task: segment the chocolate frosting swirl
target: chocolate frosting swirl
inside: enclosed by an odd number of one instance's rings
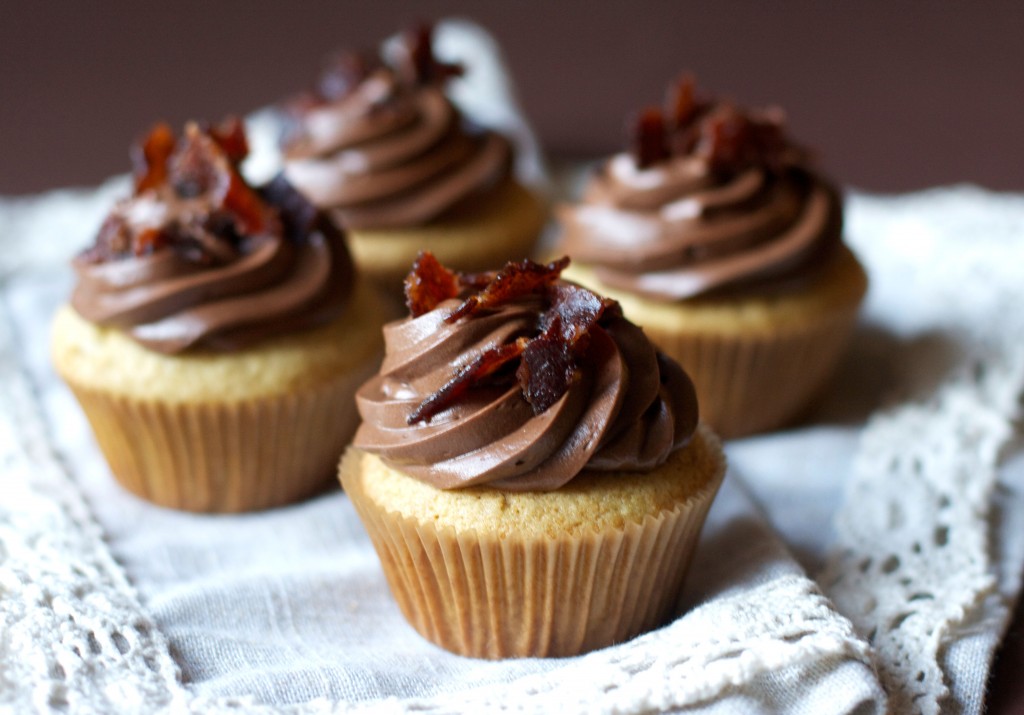
[[[329,211],[344,226],[355,229],[400,227],[427,223],[470,195],[487,189],[509,175],[511,164],[510,142],[498,134],[470,127],[444,93],[443,83],[397,67],[360,65],[358,75],[346,77],[340,96],[309,98],[295,110],[295,127],[285,143],[286,177],[318,206]],[[428,35],[426,48],[418,51],[430,53]]]
[[[841,240],[842,208],[837,191],[814,170],[805,152],[790,144],[781,131],[781,114],[771,111],[741,111],[726,103],[706,102],[687,106],[687,119],[672,130],[669,141],[675,148],[646,163],[628,152],[614,156],[600,167],[589,183],[579,204],[562,207],[558,215],[564,228],[561,250],[594,267],[597,278],[606,285],[668,302],[710,293],[787,285],[811,275]],[[750,146],[724,146],[722,136],[746,136]],[[771,136],[771,146],[757,145],[759,134]],[[731,163],[723,163],[722,154],[728,154]],[[730,133],[719,130],[729,122]]]
[[[171,156],[171,177],[116,203],[100,231],[95,244],[72,261],[78,280],[71,297],[72,307],[90,322],[119,328],[149,349],[170,354],[197,347],[228,351],[279,334],[323,324],[340,315],[352,287],[353,269],[342,233],[280,177],[257,193],[233,183],[227,198],[217,188],[223,181],[242,181],[208,138],[192,125],[186,145]],[[218,169],[227,172],[207,187],[190,186],[174,169],[174,160],[191,151],[204,152],[204,169],[221,162]],[[225,204],[241,195],[253,204],[248,219]]]
[[[448,299],[432,311],[389,324],[384,329],[386,355],[379,373],[357,392],[357,403],[363,422],[356,435],[354,446],[376,453],[395,468],[444,490],[482,484],[509,490],[551,490],[559,488],[583,470],[649,470],[663,463],[671,452],[689,442],[697,423],[696,397],[690,379],[676,363],[657,352],[640,329],[613,310],[593,328],[573,379],[564,394],[548,408],[536,414],[518,385],[482,384],[430,420],[408,424],[409,417],[422,401],[442,388],[458,366],[466,365],[488,349],[536,334],[543,306],[541,297],[531,294],[451,323],[445,320],[461,301]]]

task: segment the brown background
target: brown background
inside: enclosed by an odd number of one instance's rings
[[[492,30],[503,46],[526,110],[550,153],[563,156],[606,153],[620,146],[625,115],[660,100],[666,82],[684,68],[694,70],[703,86],[748,104],[776,103],[786,108],[795,134],[819,150],[827,170],[846,184],[875,191],[895,191],[968,180],[999,189],[1024,189],[1024,3],[828,2],[761,3],[732,0],[703,4],[639,0],[629,3],[576,0],[490,4],[463,2],[198,2],[5,2],[0,6],[0,193],[29,193],[57,186],[91,184],[128,168],[127,144],[158,119],[215,118],[272,103],[309,84],[332,48],[370,45],[416,18],[458,15],[474,18]]]

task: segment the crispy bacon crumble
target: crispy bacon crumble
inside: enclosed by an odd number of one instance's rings
[[[471,388],[484,384],[519,384],[524,397],[537,415],[555,404],[578,377],[578,360],[586,351],[591,333],[603,318],[622,315],[617,302],[601,297],[578,285],[557,281],[569,261],[568,256],[544,265],[529,260],[509,263],[494,273],[464,275],[448,270],[430,252],[422,252],[404,283],[410,315],[417,317],[434,309],[442,302],[471,292],[456,309],[445,318],[445,323],[454,323],[477,313],[495,309],[506,303],[532,295],[538,296],[542,306],[532,335],[518,337],[515,341],[490,348],[457,370],[448,382],[422,402],[407,418],[408,425],[429,420],[462,398]],[[518,360],[514,370],[510,366]]]
[[[757,165],[778,171],[785,163],[786,157],[803,151],[790,143],[784,132],[784,116],[777,110],[755,112],[743,110],[728,102],[718,102],[699,97],[692,75],[682,74],[667,90],[664,110],[654,107],[645,109],[634,119],[630,128],[630,152],[638,169],[645,169],[670,158],[691,155],[704,158],[714,172],[732,174]]]
[[[143,256],[171,246],[186,260],[204,263],[216,262],[231,253],[240,236],[257,235],[277,230],[280,224],[279,214],[242,178],[238,167],[250,152],[242,120],[233,117],[216,126],[188,123],[183,137],[178,139],[166,123],[157,124],[132,150],[134,185],[133,199],[154,192],[157,201],[184,201],[205,197],[207,214],[203,217],[191,215],[186,222],[173,218],[161,226],[133,227],[123,214],[112,213],[100,228],[94,245],[81,254],[83,260],[95,263],[131,256]]]

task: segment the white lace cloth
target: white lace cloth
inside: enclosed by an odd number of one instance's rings
[[[245,516],[204,517],[157,509],[126,494],[113,483],[73,399],[48,368],[48,318],[71,288],[67,257],[87,243],[123,181],[96,189],[0,202],[0,711],[269,712],[644,712],[669,709],[703,713],[936,712],[979,713],[991,658],[1019,590],[1024,554],[1024,466],[1016,424],[1024,380],[1024,284],[1024,199],[961,187],[892,198],[856,195],[849,201],[849,236],[873,279],[864,324],[827,395],[802,428],[728,444],[732,469],[703,534],[678,620],[633,641],[573,659],[484,662],[452,656],[424,642],[406,625],[389,597],[375,556],[347,499],[339,491],[293,507]]]
[[[375,709],[438,712],[490,709],[633,712],[683,708],[704,712],[883,712],[887,696],[892,712],[979,712],[988,665],[1017,591],[1024,554],[1024,502],[1013,428],[1023,381],[1018,267],[1024,257],[1024,199],[959,188],[895,198],[854,197],[850,203],[850,238],[868,266],[873,282],[864,325],[832,389],[805,428],[729,444],[733,471],[710,517],[684,601],[692,609],[668,626],[628,643],[577,658],[490,663],[457,658],[422,642],[405,624],[390,600],[372,550],[343,494],[334,493],[295,507],[242,517],[201,517],[156,509],[123,493],[112,481],[70,396],[47,367],[47,320],[71,285],[65,257],[86,241],[117,185],[0,204],[0,484],[0,703],[20,709],[88,711],[121,708],[199,712],[282,707],[297,713]],[[832,607],[802,569],[819,572],[826,592],[857,628]],[[782,538],[778,539],[743,492],[747,483]]]

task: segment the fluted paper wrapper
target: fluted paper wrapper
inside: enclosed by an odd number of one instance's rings
[[[97,442],[117,480],[128,490],[158,505],[197,512],[236,512],[277,507],[309,496],[331,483],[338,457],[352,436],[358,419],[352,395],[364,377],[361,372],[305,392],[232,402],[171,403],[116,395],[70,384],[93,429]]]
[[[449,526],[421,522],[378,506],[364,493],[358,479],[343,479],[343,485],[356,508],[380,558],[391,591],[406,619],[422,636],[448,650],[471,657],[488,658],[569,656],[621,642],[668,621],[675,613],[684,578],[702,526],[721,479],[721,473],[688,500],[671,509],[615,529],[581,535],[527,539],[467,531],[459,533]]]
[[[738,437],[781,427],[798,416],[811,402],[833,372],[847,344],[857,318],[855,305],[852,309],[772,333],[745,335],[707,333],[684,334],[661,331],[650,325],[644,325],[645,334],[664,352],[678,361],[694,381],[702,419],[724,438]]]

